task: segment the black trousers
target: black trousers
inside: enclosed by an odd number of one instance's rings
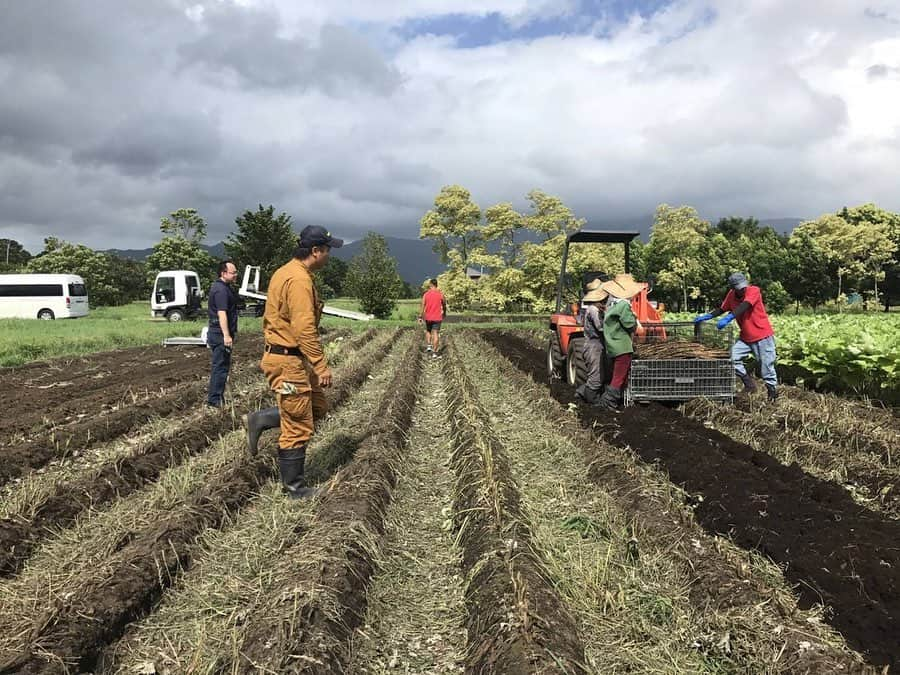
[[[231,348],[225,346],[223,334],[210,331],[206,337],[211,351],[211,371],[208,389],[207,404],[213,406],[222,406],[224,401],[224,392],[230,370],[231,360]]]

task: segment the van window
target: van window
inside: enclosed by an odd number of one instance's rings
[[[45,297],[63,297],[63,286],[60,284],[10,284],[8,285],[0,285],[0,297],[30,297],[34,296]]]
[[[71,283],[68,285],[69,291],[69,295],[75,297],[82,297],[87,296],[87,293],[85,285],[81,283]]]

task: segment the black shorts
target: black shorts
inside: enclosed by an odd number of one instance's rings
[[[441,321],[425,321],[426,331],[440,331]]]

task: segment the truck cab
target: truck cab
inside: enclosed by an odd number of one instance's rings
[[[164,318],[171,322],[175,322],[194,318],[200,313],[202,294],[197,273],[189,270],[169,270],[159,272],[155,279],[151,296],[151,318]]]

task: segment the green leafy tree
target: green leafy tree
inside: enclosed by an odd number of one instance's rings
[[[44,240],[44,251],[27,262],[26,271],[36,273],[62,273],[75,274],[84,278],[88,291],[91,306],[105,306],[122,304],[124,300],[113,274],[108,256],[83,245],[66,242],[54,237],[49,237]]]
[[[202,248],[201,244],[206,232],[206,224],[194,209],[180,209],[161,219],[160,230],[165,235],[161,241],[155,245],[153,251],[146,260],[147,281],[152,284],[153,280],[158,272],[166,270],[191,270],[197,272],[201,280],[201,284],[208,288],[215,275],[216,261],[210,253]]]
[[[6,238],[0,238],[0,273],[8,273],[23,269],[32,257],[32,256],[18,241]]]
[[[324,268],[316,273],[317,286],[323,298],[329,299],[334,297],[338,297],[344,294],[348,269],[348,263],[333,256],[330,256]]]
[[[458,185],[444,186],[434,201],[434,207],[423,216],[420,222],[420,238],[434,240],[434,249],[444,264],[452,264],[449,251],[456,250],[460,254],[458,259],[463,271],[468,263],[469,252],[482,241],[482,233],[480,229],[481,210],[471,199],[469,191]]]
[[[850,208],[844,207],[839,213],[840,217],[856,229],[857,235],[865,238],[867,244],[860,257],[859,263],[866,277],[872,281],[874,296],[877,303],[879,299],[879,283],[885,280],[887,271],[898,262],[898,254],[900,248],[900,215],[877,207],[874,203],[869,203]]]
[[[146,301],[150,296],[152,288],[147,278],[145,263],[139,261],[123,258],[109,254],[104,254],[107,256],[112,282],[119,292],[120,304],[138,301]]]
[[[796,303],[804,303],[814,307],[823,304],[828,298],[833,297],[836,289],[837,264],[829,258],[809,232],[798,227],[791,235],[788,241],[787,251],[789,264],[784,280],[787,290]]]
[[[297,236],[292,232],[291,217],[283,212],[277,215],[272,204],[265,208],[260,204],[256,211],[247,210],[234,219],[238,230],[229,234],[224,243],[227,256],[233,260],[240,271],[247,265],[256,265],[260,267],[260,285],[264,289],[275,270],[289,260],[297,243]]]
[[[702,260],[709,260],[710,250],[705,244],[712,233],[710,224],[702,219],[694,208],[689,206],[673,207],[663,204],[657,207],[646,255],[648,268],[657,271],[657,281],[663,292],[667,291],[679,299],[680,308],[687,310],[689,293],[695,297],[699,296],[703,267]]]
[[[575,217],[570,208],[564,204],[560,198],[547,194],[540,190],[535,189],[530,191],[527,196],[532,208],[531,212],[525,216],[525,225],[528,229],[543,234],[548,240],[556,237],[560,234],[569,234],[583,227],[586,221],[580,218]]]
[[[205,221],[194,208],[183,208],[172,212],[167,216],[161,219],[160,229],[166,236],[179,236],[190,242],[200,245],[206,237],[207,225]]]
[[[489,242],[496,241],[499,245],[499,253],[504,264],[508,266],[515,265],[519,259],[520,253],[520,246],[516,239],[517,234],[525,227],[526,223],[523,215],[514,210],[511,203],[505,202],[489,207],[485,212],[485,223],[482,230],[483,239]]]
[[[362,251],[350,261],[346,279],[347,289],[359,300],[362,311],[372,314],[378,318],[388,318],[395,307],[395,301],[402,289],[402,281],[397,271],[396,260],[390,256],[389,249],[385,237],[371,232],[365,236],[362,245]]]
[[[713,231],[720,233],[727,239],[733,241],[742,236],[753,238],[761,228],[758,220],[754,218],[744,218],[731,216],[720,219],[713,229]]]

